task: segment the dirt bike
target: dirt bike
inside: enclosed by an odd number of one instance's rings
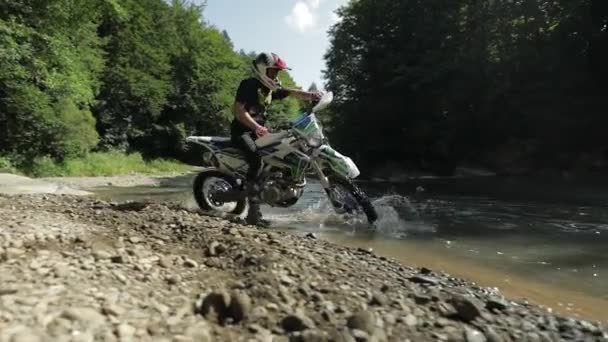
[[[274,207],[289,207],[295,205],[302,195],[307,184],[307,175],[316,177],[325,191],[334,209],[338,214],[357,215],[363,212],[371,225],[378,219],[376,211],[367,195],[355,184],[354,179],[359,176],[360,171],[352,160],[330,147],[315,113],[327,107],[333,101],[333,94],[327,91],[314,105],[309,111],[305,111],[290,124],[273,133],[269,133],[255,140],[249,139],[248,144],[262,156],[262,170],[258,179],[261,202]],[[207,150],[203,155],[203,163],[209,166],[194,178],[193,191],[196,202],[203,211],[212,212],[221,212],[240,216],[246,209],[247,201],[245,181],[248,167],[241,150],[233,146],[229,137],[200,136],[188,136],[185,141],[203,146]]]

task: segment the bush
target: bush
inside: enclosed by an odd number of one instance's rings
[[[139,153],[125,154],[118,152],[106,152],[104,153],[90,153],[81,158],[68,159],[59,163],[48,157],[43,157],[35,159],[31,167],[23,171],[26,175],[37,177],[57,177],[80,176],[107,176],[131,174],[155,174],[180,173],[189,171],[191,167],[173,160],[155,160],[145,161]]]

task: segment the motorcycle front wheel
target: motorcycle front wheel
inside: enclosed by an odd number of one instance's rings
[[[344,213],[353,215],[359,212],[363,212],[365,215],[369,223],[372,224],[378,219],[377,213],[368,196],[355,183],[350,180],[338,177],[330,177],[329,180],[331,185],[327,191],[329,197],[335,210],[340,214],[344,214]]]

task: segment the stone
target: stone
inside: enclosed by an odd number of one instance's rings
[[[189,258],[185,258],[183,264],[185,267],[192,268],[198,268],[198,263],[195,261]]]
[[[289,332],[302,331],[308,329],[314,328],[315,326],[314,322],[308,317],[302,314],[293,314],[288,316],[287,316],[281,320],[281,326],[285,331]]]
[[[68,319],[68,320],[80,322],[83,326],[83,328],[95,329],[105,323],[105,319],[103,315],[96,310],[86,307],[73,307],[75,308],[70,308],[62,312],[61,317]]]
[[[22,330],[12,335],[11,339],[9,340],[12,342],[43,342],[43,340],[40,336],[29,329],[22,329]]]
[[[486,302],[486,308],[489,310],[497,310],[502,311],[508,308],[509,305],[507,301],[502,298],[498,297],[490,297]]]
[[[347,319],[347,327],[351,329],[356,329],[364,331],[368,333],[372,333],[375,328],[376,319],[374,314],[370,311],[359,311],[352,315]]]
[[[135,335],[136,329],[132,326],[128,324],[124,323],[118,326],[116,330],[120,341],[123,342],[132,341]]]
[[[228,317],[228,309],[230,302],[230,297],[227,293],[223,292],[213,292],[205,296],[201,304],[195,307],[195,313],[200,314],[209,320],[214,316],[220,324],[224,323]]]
[[[125,309],[124,309],[117,304],[113,303],[106,303],[102,308],[102,313],[107,316],[114,316],[116,317],[120,316],[125,313]]]
[[[142,241],[141,238],[140,238],[136,236],[130,236],[128,239],[130,243],[136,244],[140,243]]]
[[[435,285],[439,284],[439,280],[436,280],[438,279],[432,277],[416,275],[409,278],[408,278],[411,282],[419,284],[431,285]]]
[[[481,306],[476,299],[467,297],[463,295],[455,295],[451,298],[450,302],[456,311],[456,317],[466,322],[472,321],[481,315]]]
[[[389,302],[387,296],[380,292],[376,291],[372,292],[372,297],[370,301],[370,305],[383,306],[387,305]]]
[[[173,264],[172,258],[167,256],[163,256],[159,258],[158,262],[159,266],[160,266],[167,269],[172,268]]]
[[[234,323],[238,323],[247,318],[251,310],[252,302],[250,298],[246,293],[242,292],[236,292],[231,295],[230,303],[227,314],[231,318],[232,318]]]
[[[467,327],[465,327],[465,338],[467,342],[486,342],[486,338],[484,334],[481,332],[475,329]]]
[[[108,251],[102,250],[97,250],[93,252],[93,256],[95,259],[97,261],[110,259],[112,256]]]
[[[488,326],[488,327],[485,328],[485,335],[487,339],[488,342],[504,342],[505,340],[501,335],[496,332],[493,328]]]
[[[191,338],[197,342],[211,342],[215,340],[213,340],[211,330],[207,322],[199,322],[186,328],[185,335]]]
[[[207,256],[216,256],[226,251],[226,247],[220,243],[216,241],[213,241],[209,246],[207,252]]]
[[[417,325],[418,323],[417,317],[416,316],[412,314],[409,314],[402,319],[405,324],[410,327],[413,327]]]

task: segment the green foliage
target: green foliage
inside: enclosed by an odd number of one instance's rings
[[[0,0],[0,155],[11,156],[11,165],[45,174],[67,172],[66,165],[76,165],[74,160],[91,160],[90,151],[107,151],[140,152],[145,158],[168,157],[191,160],[195,158],[185,144],[185,136],[192,134],[227,134],[228,123],[233,119],[232,106],[236,89],[241,79],[249,75],[250,56],[236,53],[228,33],[204,24],[203,7],[189,1],[139,0],[36,0],[30,1]],[[297,115],[299,103],[291,99],[275,107],[280,119]],[[290,86],[296,85],[286,73],[283,81]]]
[[[331,46],[327,53],[327,88],[336,94],[336,102],[329,122],[332,129],[332,141],[357,160],[370,166],[388,162],[398,162],[410,167],[449,173],[454,166],[463,162],[479,163],[502,169],[518,166],[534,168],[574,166],[581,151],[608,151],[605,137],[608,69],[608,2],[600,0],[587,0],[574,3],[566,0],[478,1],[467,0],[449,1],[433,0],[423,1],[360,0],[351,2],[337,11],[342,20],[331,28]],[[567,165],[557,161],[566,153]]]
[[[7,157],[1,156],[0,157],[0,172],[5,173],[17,173],[17,170],[13,163],[12,159]]]
[[[181,173],[190,171],[192,167],[170,159],[158,159],[150,161],[145,161],[139,153],[125,154],[121,152],[107,152],[105,153],[91,153],[79,158],[66,160],[62,162],[57,162],[47,157],[37,157],[31,167],[23,170],[26,175],[38,177],[90,176],[110,176],[136,173],[137,174],[156,174]]]
[[[94,102],[99,83],[97,77],[103,66],[100,48],[101,42],[96,33],[95,17],[88,12],[92,1],[84,1],[78,6],[67,0],[55,0],[26,4],[8,1],[1,4],[0,27],[0,114],[0,153],[18,155],[17,164],[29,164],[37,155],[48,155],[58,160],[80,154],[94,144],[95,134],[90,134],[95,128],[95,124],[86,108]],[[85,130],[87,136],[84,140],[69,127],[72,123],[81,121],[78,126]],[[73,148],[85,141],[91,142],[83,149]]]

